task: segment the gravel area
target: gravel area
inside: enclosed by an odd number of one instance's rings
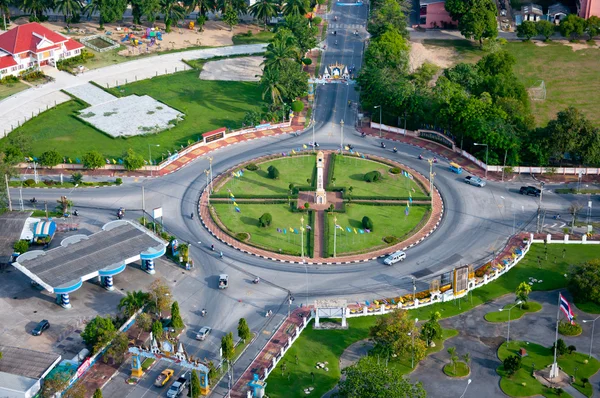
[[[97,87],[90,83],[86,83],[81,85],[76,86],[65,89],[65,91],[74,96],[93,106],[99,105],[108,102],[113,101],[118,98]]]
[[[259,81],[262,74],[262,68],[261,64],[265,58],[261,57],[240,57],[238,58],[233,58],[207,62],[203,67],[202,71],[200,74],[200,79],[205,80],[247,81]]]

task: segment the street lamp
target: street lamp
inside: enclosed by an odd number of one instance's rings
[[[302,215],[300,222],[301,220],[301,230],[300,228],[301,236],[301,257],[304,262],[304,259],[304,222],[304,218]]]
[[[315,121],[314,116],[313,114],[312,121],[312,136],[313,150],[313,154],[316,150],[315,139]]]
[[[593,340],[594,335],[595,321],[599,319],[600,319],[600,316],[599,316],[594,319],[588,320],[583,320],[582,322],[586,323],[588,322],[592,322],[592,330],[591,337],[590,350],[588,358],[591,358],[592,354]]]
[[[282,123],[286,122],[285,121],[285,109],[286,103],[282,103]]]
[[[334,259],[336,256],[336,245],[337,227],[337,218],[335,215],[333,220],[334,222],[334,239],[333,254]]]
[[[374,110],[375,109],[379,108],[380,112],[379,125],[380,125],[379,132],[380,133],[379,136],[381,139],[382,135],[382,105],[376,105],[378,106],[374,106]]]
[[[521,299],[514,304],[514,305],[507,309],[508,311],[508,323],[507,342],[507,347],[508,347],[510,339],[510,322],[511,318],[510,317],[510,311],[515,307],[521,304],[522,303]],[[502,311],[505,309],[501,308],[500,307],[500,311]]]
[[[461,394],[460,398],[463,398],[465,395],[469,385],[471,384],[472,380],[470,379],[468,379],[467,386],[466,386],[464,391],[462,395]]]
[[[411,368],[414,369],[414,337],[415,333],[411,332],[410,331],[407,335],[412,337],[412,353],[411,364]],[[418,323],[418,318],[415,318],[414,322],[416,326],[417,321]]]
[[[151,151],[151,147],[160,147],[160,145],[158,144],[154,145],[150,144],[148,144],[149,152],[149,164],[151,168],[150,170],[151,172],[151,178],[153,174],[152,165],[153,165],[152,162]]]
[[[340,154],[343,155],[343,131],[344,123],[343,118],[340,123],[341,129],[341,133],[340,150]]]
[[[486,159],[485,178],[487,179],[488,161],[488,151],[489,147],[488,144],[486,144],[474,143],[475,146],[485,146],[486,148]]]

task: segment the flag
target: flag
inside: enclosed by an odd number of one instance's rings
[[[409,173],[408,178],[409,176],[409,179],[413,180],[413,175]]]
[[[241,213],[241,209],[240,211],[239,207],[235,207],[236,212]]]
[[[290,232],[296,233],[295,232],[295,231],[293,227],[291,227],[289,228]]]
[[[336,224],[335,227],[337,229],[342,229],[342,227],[341,226]]]
[[[235,197],[234,196],[230,191],[229,193],[231,198]]]
[[[363,229],[359,229],[359,233],[362,234],[364,234],[365,233]]]
[[[407,208],[409,207],[405,208],[405,216],[408,216],[409,214],[409,208]]]
[[[346,150],[349,150],[349,147],[347,145],[343,148]]]
[[[352,232],[350,228],[351,227],[346,227],[346,231],[350,233],[351,232]]]
[[[306,144],[304,144],[303,147],[305,149],[307,149],[308,148]]]
[[[243,170],[240,170],[239,173],[240,176],[243,176]]]
[[[350,153],[353,154],[354,152],[354,150],[352,149],[350,149]]]
[[[277,228],[277,232],[280,233],[283,231],[279,228]]]
[[[297,234],[299,233],[299,230],[298,229],[294,229],[294,233]]]
[[[367,233],[370,233],[371,232],[370,229],[365,229],[366,234]]]
[[[387,305],[389,304],[387,300],[386,299],[382,299],[382,302]]]
[[[283,229],[283,233],[286,234],[287,234],[287,233],[286,229]]]
[[[296,153],[294,149],[292,149],[291,152],[291,154],[295,154]]]
[[[559,293],[560,309],[565,315],[569,320],[572,325],[574,325],[575,324],[574,319],[574,315],[570,306],[567,300]]]
[[[409,197],[409,203],[412,204],[412,197]]]
[[[408,208],[410,207],[410,203],[408,200],[406,206]]]
[[[286,155],[286,153],[284,152],[282,152],[282,156],[285,157]]]
[[[311,226],[307,225],[306,228],[308,230],[312,230]]]
[[[301,227],[300,230],[302,232],[306,231],[305,230],[304,227]]]
[[[238,205],[234,200],[233,205],[236,207],[238,207]]]
[[[35,160],[31,157],[27,158],[30,160],[28,161],[32,161]]]
[[[356,155],[359,156],[360,156],[360,153],[357,151],[356,150]]]
[[[358,233],[356,228],[353,229],[353,230],[356,235]]]
[[[118,163],[117,162],[113,157],[112,162],[114,164]]]

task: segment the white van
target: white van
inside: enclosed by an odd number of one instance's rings
[[[392,265],[397,262],[401,262],[405,260],[406,256],[406,253],[402,251],[397,251],[388,256],[383,262],[387,265]]]

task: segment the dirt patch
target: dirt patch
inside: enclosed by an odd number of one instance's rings
[[[548,46],[548,44],[544,42],[540,41],[533,41],[534,45],[541,47],[543,47]]]
[[[571,47],[572,50],[575,51],[590,49],[596,48],[600,48],[599,44],[590,45],[586,43],[579,43],[565,42],[564,45]]]
[[[422,42],[411,42],[411,48],[409,58],[409,67],[411,71],[415,70],[426,62],[434,64],[442,68],[448,68],[455,64],[457,55],[456,51],[450,48],[424,45]]]
[[[262,73],[262,68],[261,64],[265,58],[262,57],[239,57],[207,62],[203,67],[200,75],[200,79],[205,80],[246,81],[259,81]]]

